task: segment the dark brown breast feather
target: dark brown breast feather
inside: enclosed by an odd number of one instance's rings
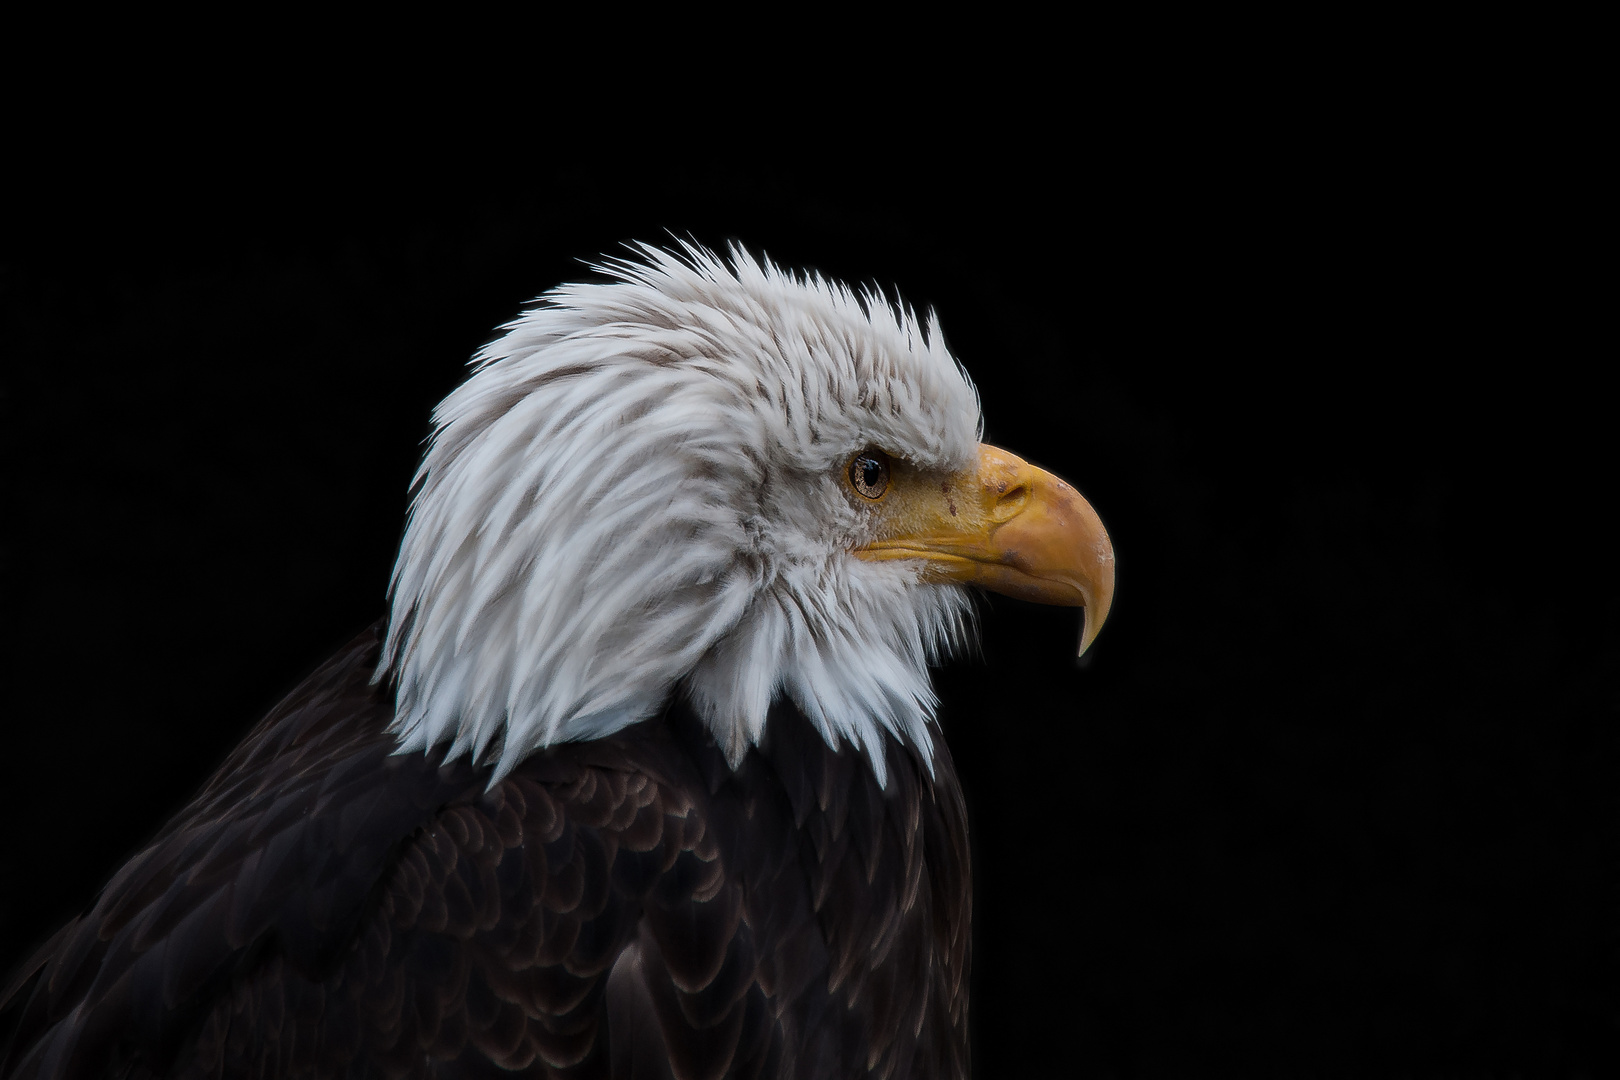
[[[682,1080],[728,1077],[966,1077],[970,896],[965,813],[949,754],[940,746],[933,776],[915,753],[890,739],[886,790],[851,749],[833,752],[790,704],[774,707],[764,741],[734,774],[695,718],[682,705],[610,738],[538,752],[487,792],[488,771],[434,754],[393,755],[390,696],[368,685],[380,650],[375,626],[317,671],[251,733],[199,795],[16,975],[0,1011],[0,1077],[367,1077],[524,1075]]]

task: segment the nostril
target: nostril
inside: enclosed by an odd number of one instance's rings
[[[986,483],[987,493],[990,497],[990,509],[996,520],[1004,521],[1020,512],[1031,496],[1032,490],[1029,484],[1015,477],[1004,477]]]

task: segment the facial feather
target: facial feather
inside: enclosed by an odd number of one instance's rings
[[[838,481],[853,454],[872,446],[922,468],[961,469],[973,462],[981,427],[976,393],[931,320],[820,278],[796,276],[734,247],[728,259],[685,245],[678,253],[640,246],[636,259],[603,263],[606,283],[565,285],[547,294],[473,359],[471,376],[434,411],[434,436],[414,483],[412,510],[391,584],[392,616],[379,677],[397,685],[395,729],[403,752],[449,742],[452,754],[496,755],[496,779],[539,746],[603,736],[654,714],[672,694],[687,693],[734,765],[761,737],[772,697],[789,695],[833,747],[845,740],[868,752],[882,781],[882,728],[928,752],[935,701],[927,670],[969,638],[972,609],[962,587],[922,583],[905,563],[862,563],[849,552],[870,537],[866,514]]]

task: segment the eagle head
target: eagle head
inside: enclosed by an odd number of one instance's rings
[[[438,406],[391,585],[391,620],[377,679],[397,684],[395,727],[402,752],[450,742],[448,755],[495,761],[496,780],[532,751],[557,742],[600,737],[655,714],[672,695],[685,693],[735,767],[762,735],[773,697],[786,694],[835,749],[843,739],[867,753],[880,783],[885,779],[882,730],[931,755],[930,722],[937,704],[927,668],[958,650],[972,635],[971,585],[1038,601],[1084,606],[1083,652],[1107,615],[1115,577],[1111,545],[1093,509],[1065,482],[982,442],[977,391],[945,347],[937,321],[815,276],[798,276],[734,247],[725,259],[690,244],[675,252],[637,246],[634,258],[598,265],[608,281],[555,288],[474,357],[470,377]]]

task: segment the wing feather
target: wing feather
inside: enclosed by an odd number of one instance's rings
[[[774,706],[763,741],[733,771],[697,717],[677,703],[664,716],[597,741],[540,751],[490,788],[487,770],[434,753],[395,755],[388,696],[370,684],[382,636],[375,626],[319,670],[254,729],[195,799],[19,972],[0,1007],[13,1035],[0,1060],[0,1077],[277,1075],[482,1076],[515,1069],[550,1076],[677,1080],[728,1077],[966,1077],[969,879],[965,816],[947,753],[936,751],[934,778],[914,752],[890,739],[886,788],[850,746],[834,752],[790,704]]]

